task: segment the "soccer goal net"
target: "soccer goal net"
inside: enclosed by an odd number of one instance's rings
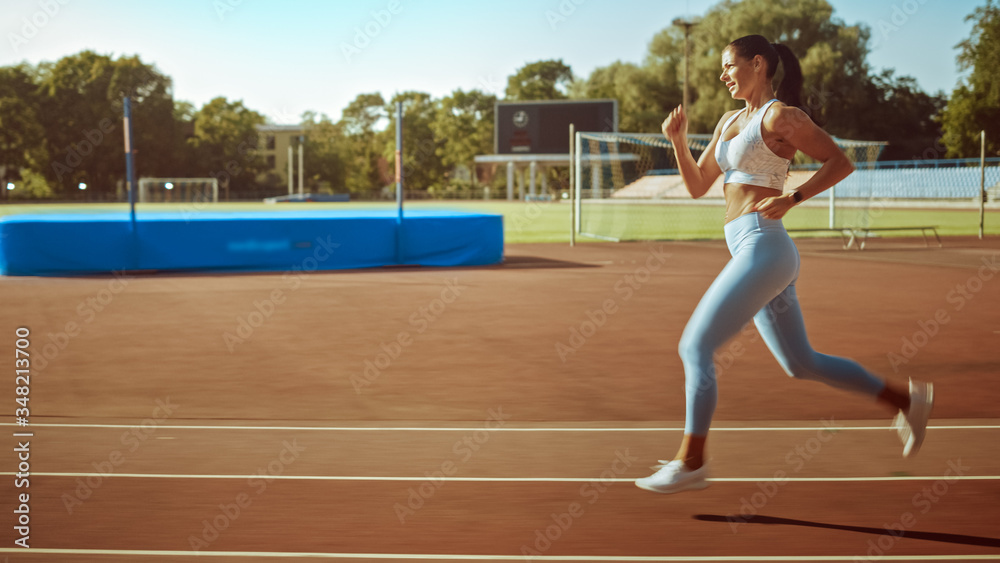
[[[214,178],[141,178],[138,182],[138,202],[142,203],[161,202],[199,202],[218,203],[218,181]]]
[[[574,230],[579,235],[610,241],[700,239],[721,237],[725,212],[723,182],[721,176],[703,197],[696,199],[691,198],[680,176],[672,144],[660,134],[580,132],[576,136],[573,158],[575,219]],[[824,214],[814,214],[817,229],[834,229],[846,224],[866,227],[874,194],[868,181],[862,180],[854,183],[851,191],[838,200],[831,190],[810,202],[811,206],[830,205],[830,217],[828,222]],[[876,160],[885,144],[878,142],[836,140],[859,170]],[[819,165],[792,166],[785,189],[793,189],[805,181]],[[710,142],[712,135],[688,135],[688,145],[697,161]]]

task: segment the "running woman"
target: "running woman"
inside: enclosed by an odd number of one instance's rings
[[[654,474],[636,481],[638,487],[663,494],[707,488],[706,440],[717,399],[717,388],[712,354],[753,319],[766,345],[789,376],[823,383],[872,397],[899,411],[894,424],[903,443],[903,456],[913,456],[921,446],[933,402],[932,384],[910,381],[908,392],[880,379],[852,360],[816,353],[809,344],[795,290],[800,262],[797,250],[780,220],[791,208],[835,185],[855,169],[830,136],[819,127],[800,109],[802,78],[798,60],[786,45],[772,43],[758,34],[733,40],[723,51],[721,80],[734,98],[745,102],[745,108],[726,113],[718,123],[712,141],[696,162],[687,143],[687,116],[680,105],[662,123],[662,132],[674,147],[681,176],[690,195],[698,199],[723,173],[726,208],[725,236],[732,258],[710,286],[685,327],[678,349],[685,369],[686,412],[685,434],[675,459],[661,462]],[[782,193],[791,161],[798,150],[822,163],[821,168],[795,191]],[[780,61],[785,75],[775,94],[772,82]]]

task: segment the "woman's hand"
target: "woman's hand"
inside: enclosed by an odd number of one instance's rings
[[[775,220],[780,220],[796,204],[791,194],[784,194],[786,195],[765,198],[760,201],[753,207],[752,211],[760,213],[762,217]]]
[[[688,121],[682,105],[677,106],[662,123],[661,128],[663,135],[676,146],[679,145],[685,145],[688,125]]]

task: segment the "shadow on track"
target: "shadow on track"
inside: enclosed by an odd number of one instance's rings
[[[957,544],[1000,548],[1000,539],[994,538],[947,533],[927,532],[912,530],[906,530],[898,531],[881,528],[834,524],[759,515],[749,517],[697,514],[692,517],[697,520],[711,522],[796,526],[828,529],[878,535],[889,535],[896,537]]]

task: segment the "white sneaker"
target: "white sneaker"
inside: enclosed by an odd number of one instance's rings
[[[708,487],[707,479],[708,473],[707,464],[696,470],[688,469],[681,460],[666,461],[660,460],[661,465],[652,466],[659,471],[648,477],[635,480],[636,485],[643,489],[659,493],[670,494],[690,490],[699,490]]]
[[[910,398],[910,407],[907,413],[900,411],[892,423],[897,432],[903,445],[903,457],[911,457],[919,451],[925,436],[927,423],[933,406],[933,385],[929,383],[918,382],[911,379],[909,384]]]

